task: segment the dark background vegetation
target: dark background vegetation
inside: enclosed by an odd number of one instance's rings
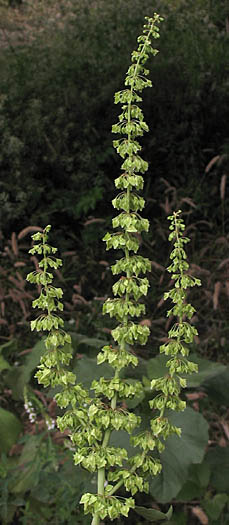
[[[110,227],[113,210],[111,201],[115,194],[113,180],[119,173],[120,161],[112,146],[111,125],[115,123],[119,109],[113,103],[114,92],[123,88],[123,80],[145,16],[157,10],[164,18],[160,40],[155,43],[161,52],[148,63],[154,88],[144,93],[143,111],[150,130],[142,141],[144,159],[150,163],[143,194],[146,201],[144,213],[151,223],[150,235],[143,236],[141,253],[152,260],[151,286],[147,301],[147,322],[152,328],[150,340],[146,348],[137,350],[146,374],[147,364],[157,355],[159,344],[165,340],[169,324],[166,318],[167,305],[163,301],[163,293],[170,285],[166,269],[169,259],[167,214],[181,208],[191,242],[188,248],[191,271],[202,280],[202,289],[192,292],[190,299],[198,312],[193,319],[200,334],[192,351],[202,359],[200,366],[204,373],[188,390],[187,399],[190,406],[209,423],[209,440],[202,463],[187,469],[173,501],[176,525],[229,523],[229,468],[220,476],[220,469],[229,465],[228,353],[229,345],[228,301],[229,295],[228,177],[229,173],[229,95],[228,58],[229,9],[225,0],[126,0],[12,1],[2,0],[0,7],[0,349],[1,426],[8,432],[0,432],[0,443],[2,455],[0,505],[2,523],[24,523],[34,525],[42,523],[90,523],[75,507],[80,495],[90,481],[81,472],[73,483],[75,470],[70,455],[58,431],[47,436],[44,423],[44,413],[55,414],[50,392],[45,394],[39,390],[33,374],[42,350],[42,342],[30,334],[31,302],[35,293],[25,281],[26,274],[36,266],[36,260],[28,255],[31,232],[52,223],[51,244],[58,246],[64,269],[55,276],[64,291],[66,325],[72,332],[75,361],[90,359],[88,366],[94,363],[98,347],[110,340],[111,322],[101,316],[102,301],[111,293],[112,278],[109,267],[117,255],[106,251],[101,239]],[[24,386],[41,404],[38,422],[30,424],[23,405]],[[153,505],[156,498],[140,496],[140,504]],[[147,522],[136,515],[130,517],[130,524]],[[159,496],[164,511],[170,500]]]

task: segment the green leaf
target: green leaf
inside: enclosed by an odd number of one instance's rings
[[[197,387],[210,380],[211,381],[214,377],[220,384],[220,379],[222,375],[222,372],[226,371],[226,366],[220,363],[212,361],[202,358],[195,354],[189,355],[189,360],[194,361],[198,366],[198,373],[192,376],[187,378],[187,387]],[[228,376],[227,381],[229,381],[229,367],[228,370]],[[226,383],[224,387],[225,390]],[[229,395],[228,400],[229,402]]]
[[[29,438],[24,447],[21,454],[18,465],[20,468],[21,474],[12,485],[11,490],[14,493],[23,493],[30,489],[38,484],[40,472],[41,458],[41,454],[39,454],[39,448],[41,444],[42,439],[42,435],[34,435]]]
[[[229,492],[229,447],[224,447],[217,446],[208,450],[206,457],[206,461],[211,468],[211,472],[210,483],[217,491],[221,492],[225,492],[225,491]]]
[[[128,435],[126,431],[122,430],[118,430],[120,431],[112,432],[110,440],[110,445],[115,447],[119,447],[124,449],[128,452],[128,457],[134,456],[136,453],[137,449],[133,447],[130,443],[130,440]]]
[[[139,506],[135,506],[134,511],[138,514],[146,519],[150,522],[161,521],[170,521],[171,518],[173,513],[173,508],[171,505],[167,513],[164,513],[155,509],[150,509],[143,507]]]
[[[193,500],[194,499],[199,499],[204,496],[206,490],[202,488],[197,485],[191,480],[187,480],[181,490],[178,494],[176,498],[177,500],[182,501],[186,503]]]
[[[24,388],[29,382],[31,378],[33,372],[39,364],[41,356],[44,354],[45,350],[45,343],[44,345],[45,338],[41,338],[34,346],[31,351],[26,358],[24,365],[19,367],[12,367],[6,374],[5,378],[5,382],[12,391],[12,395],[13,399],[17,400],[19,399],[23,400],[23,392]]]
[[[85,353],[88,355],[89,353],[94,354],[98,352],[106,342],[106,340],[101,339],[93,337],[89,337],[80,333],[70,332],[71,336],[72,345],[74,349],[77,353]]]
[[[11,448],[16,442],[20,433],[22,430],[22,425],[19,419],[11,412],[0,407],[0,453],[4,452],[8,453]]]
[[[41,357],[45,352],[45,338],[43,338],[37,342],[34,346],[31,351],[28,355],[25,361],[22,372],[23,378],[25,384],[29,382],[33,371],[34,371],[40,362]]]
[[[96,358],[94,359],[85,356],[77,360],[77,363],[73,370],[76,375],[78,383],[81,383],[88,388],[89,388],[93,380],[97,380],[101,377],[106,377],[107,379],[112,378],[113,374],[113,370],[107,363],[103,363],[97,366]]]
[[[165,449],[161,455],[162,468],[162,472],[150,482],[150,492],[156,500],[162,503],[166,503],[176,496],[185,482],[188,478],[189,468],[191,464],[200,463],[203,459],[208,440],[208,424],[201,414],[188,407],[182,414],[178,413],[169,413],[169,421],[174,425],[182,428],[182,433],[180,438],[174,435],[167,439]]]
[[[210,377],[206,377],[204,384],[204,388],[210,398],[218,404],[225,405],[229,405],[229,391],[228,387],[229,381],[229,366],[225,367],[217,363],[213,363],[219,366],[216,368],[219,372],[217,375],[215,374]]]
[[[0,372],[7,369],[11,370],[10,369],[12,368],[9,364],[0,353]]]
[[[212,385],[212,379],[216,375],[214,384],[220,388],[220,382],[224,377],[222,372],[226,371],[225,365],[205,359],[200,357],[195,354],[192,354],[188,357],[189,361],[197,363],[198,367],[198,373],[196,373],[191,376],[187,376],[187,387],[198,387],[207,381],[206,385]],[[162,354],[158,356],[149,360],[147,364],[147,374],[150,379],[155,379],[163,376],[168,373],[168,369],[166,366],[167,361],[169,360],[169,356],[164,356],[166,355]],[[225,396],[227,396],[226,379],[227,373],[225,379],[225,385],[221,388],[225,391]],[[227,380],[229,382],[229,376]]]
[[[206,500],[202,500],[202,505],[207,514],[210,519],[215,521],[219,519],[220,515],[224,508],[226,504],[229,500],[229,496],[227,494],[223,493],[221,494],[216,494],[213,498]]]
[[[180,501],[190,501],[195,498],[199,498],[205,494],[207,486],[208,486],[210,477],[210,467],[207,463],[205,459],[201,464],[194,464],[190,466],[188,478],[178,495],[177,498]]]
[[[156,379],[162,377],[166,374],[168,373],[168,369],[166,368],[166,364],[169,358],[169,357],[164,355],[160,355],[158,356],[150,359],[147,363],[147,375],[149,379]]]
[[[191,476],[198,486],[205,489],[208,486],[210,477],[210,469],[204,458],[204,461],[200,464],[195,464],[191,466],[190,471]]]
[[[5,350],[11,353],[13,352],[14,354],[17,350],[17,341],[14,339],[10,339],[9,341],[0,345],[0,372],[4,370],[10,370],[13,368],[3,356],[2,354],[4,351]]]
[[[170,521],[170,525],[188,525],[187,521],[187,517],[185,509],[184,511],[175,511],[173,515],[173,519]]]

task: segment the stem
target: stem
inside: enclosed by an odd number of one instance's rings
[[[111,496],[124,484],[124,480],[121,480],[113,486],[113,488],[109,491],[108,495]],[[137,469],[137,468],[138,467],[134,466],[130,469],[130,473],[134,473]],[[144,457],[146,456],[146,452],[144,451],[142,454],[143,458]]]
[[[176,239],[178,244],[178,248],[179,256],[180,261],[182,261],[182,256],[179,244],[180,244],[179,227],[178,229],[177,220],[177,213],[175,212],[174,211],[175,225]],[[178,316],[178,320],[179,324],[181,324],[183,320],[183,314],[182,314]],[[179,270],[181,278],[183,275],[183,269],[180,265]],[[180,343],[180,336],[177,337],[177,342]],[[183,292],[183,288],[180,286],[181,293]],[[182,303],[184,303],[184,300],[182,300]]]
[[[98,495],[100,495],[104,496],[105,474],[105,467],[99,469],[97,479]],[[110,438],[112,431],[109,429],[105,431],[105,432],[102,444],[102,447],[105,448],[108,446]],[[100,518],[98,514],[96,513],[93,517],[91,524],[92,525],[100,525]],[[111,409],[115,410],[116,409],[117,401],[117,393],[115,393],[115,394],[111,401]],[[117,369],[114,376],[115,378],[119,378],[119,372]]]
[[[43,271],[45,277],[48,269],[47,257],[46,252],[46,248],[45,233],[43,233],[43,242],[42,240],[43,248],[44,266]],[[44,288],[46,295],[47,296],[48,296],[49,288],[49,286],[46,281],[44,287]],[[47,309],[47,314],[49,317],[50,313],[50,309],[48,304]]]
[[[98,495],[104,496],[104,492],[105,474],[105,468],[102,468],[98,470],[98,476],[97,480],[98,488]],[[100,519],[99,514],[96,513],[93,517],[91,524],[92,525],[100,525]]]
[[[93,518],[91,524],[92,525],[100,525],[100,519],[97,513]]]
[[[104,436],[102,444],[102,447],[105,448],[108,446],[110,438],[112,432],[109,428],[107,431],[106,429]],[[116,409],[117,401],[117,392],[112,399],[111,402],[111,409],[115,410]],[[117,378],[119,377],[119,374],[117,370],[114,377]]]

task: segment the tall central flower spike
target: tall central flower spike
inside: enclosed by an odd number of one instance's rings
[[[123,160],[121,167],[122,173],[115,181],[115,186],[120,192],[112,202],[114,208],[120,212],[113,220],[113,228],[118,230],[114,233],[107,233],[104,238],[108,250],[111,248],[123,251],[123,257],[112,266],[112,274],[122,274],[113,287],[114,299],[109,299],[104,303],[103,312],[117,319],[120,324],[111,332],[117,346],[114,350],[107,347],[103,350],[104,359],[113,364],[118,363],[116,376],[118,377],[118,371],[129,364],[137,365],[137,361],[126,347],[135,343],[144,345],[149,335],[149,328],[132,320],[145,314],[145,305],[138,302],[142,296],[146,296],[149,284],[148,278],[139,276],[151,270],[151,264],[149,259],[136,255],[139,249],[139,234],[149,229],[149,221],[141,217],[140,213],[144,207],[145,201],[137,192],[143,189],[144,181],[143,176],[148,168],[148,163],[140,156],[141,146],[138,140],[148,129],[142,110],[139,105],[142,100],[140,94],[144,88],[152,86],[152,82],[147,78],[149,72],[144,66],[150,55],[155,55],[159,52],[151,46],[151,38],[159,38],[159,29],[157,25],[163,19],[155,13],[153,18],[146,17],[146,21],[142,35],[138,37],[138,49],[131,54],[132,63],[127,72],[125,83],[126,89],[115,93],[115,103],[122,103],[122,111],[118,118],[119,122],[112,127],[113,133],[118,133],[122,137],[112,143]]]

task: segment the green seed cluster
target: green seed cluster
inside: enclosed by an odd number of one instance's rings
[[[183,235],[185,228],[184,221],[180,218],[181,210],[168,217],[170,223],[170,227],[169,241],[173,243],[173,249],[170,255],[171,263],[167,269],[172,275],[174,286],[170,291],[164,294],[164,300],[170,299],[174,306],[167,312],[167,316],[176,320],[168,334],[168,342],[160,346],[160,352],[170,357],[165,365],[168,367],[168,374],[162,378],[151,380],[151,388],[156,394],[154,398],[150,403],[150,407],[155,410],[159,411],[159,416],[151,420],[151,428],[155,435],[163,440],[167,439],[173,433],[180,435],[181,431],[180,429],[170,424],[169,419],[165,415],[166,410],[184,411],[186,405],[185,401],[180,399],[181,389],[186,387],[186,379],[179,374],[190,374],[198,371],[198,366],[194,363],[188,360],[189,350],[186,343],[193,343],[194,336],[198,335],[197,329],[191,325],[189,321],[195,312],[194,307],[187,302],[187,289],[196,285],[201,286],[200,280],[188,274],[189,265],[187,261],[187,256],[184,247],[190,240]]]
[[[113,275],[121,276],[113,287],[114,297],[104,302],[103,313],[117,320],[117,326],[112,330],[113,344],[104,346],[97,356],[98,365],[106,361],[115,371],[112,379],[101,378],[93,381],[89,390],[76,382],[76,377],[68,368],[72,356],[70,336],[64,330],[64,323],[58,312],[63,312],[62,289],[53,286],[53,271],[62,265],[62,261],[55,256],[57,250],[48,243],[49,226],[32,236],[35,245],[29,252],[33,255],[37,254],[41,257],[38,270],[27,275],[28,281],[39,286],[40,294],[32,306],[42,311],[31,323],[31,330],[48,332],[45,342],[46,351],[42,357],[36,377],[46,387],[62,387],[55,397],[58,406],[66,411],[56,419],[61,432],[68,431],[74,448],[74,463],[93,473],[97,472],[97,494],[85,493],[81,499],[85,514],[92,513],[92,525],[99,525],[101,519],[108,518],[112,521],[122,515],[126,516],[135,505],[133,497],[117,499],[114,495],[122,485],[133,496],[139,491],[149,491],[147,478],[159,474],[162,467],[157,455],[163,451],[167,437],[173,434],[180,435],[180,429],[170,423],[168,417],[168,410],[184,410],[185,402],[180,399],[181,388],[187,386],[182,374],[197,371],[197,366],[187,359],[188,354],[187,343],[192,343],[197,331],[189,322],[195,310],[186,300],[187,288],[200,284],[199,280],[189,275],[187,259],[184,247],[188,240],[183,234],[184,224],[178,212],[169,217],[171,222],[169,239],[174,245],[171,255],[171,264],[168,269],[174,282],[174,288],[165,294],[164,298],[172,301],[173,305],[167,314],[176,320],[168,335],[168,342],[160,347],[160,352],[170,357],[167,362],[168,375],[150,382],[154,397],[149,404],[154,413],[149,430],[136,434],[142,419],[126,409],[126,400],[144,395],[143,382],[124,379],[123,369],[130,365],[136,367],[139,361],[130,348],[134,344],[145,345],[149,335],[149,327],[137,321],[145,312],[144,298],[148,293],[149,281],[144,275],[152,268],[149,259],[138,255],[141,232],[148,231],[149,222],[139,214],[144,207],[144,200],[137,192],[143,188],[144,177],[149,164],[140,157],[141,147],[138,140],[148,128],[139,104],[142,100],[140,92],[151,85],[145,63],[150,55],[156,55],[158,51],[151,46],[151,39],[159,37],[160,16],[155,13],[153,18],[146,17],[143,33],[138,39],[138,49],[132,53],[132,63],[127,72],[124,90],[115,93],[115,103],[121,103],[122,111],[118,118],[118,123],[113,126],[113,132],[122,136],[113,143],[122,160],[121,174],[115,181],[115,186],[120,192],[113,201],[114,208],[120,212],[113,220],[114,233],[107,233],[104,238],[107,249],[122,250],[123,256],[111,267]],[[129,458],[126,449],[110,446],[111,432],[123,430],[131,435],[131,444],[137,448],[137,454]]]

